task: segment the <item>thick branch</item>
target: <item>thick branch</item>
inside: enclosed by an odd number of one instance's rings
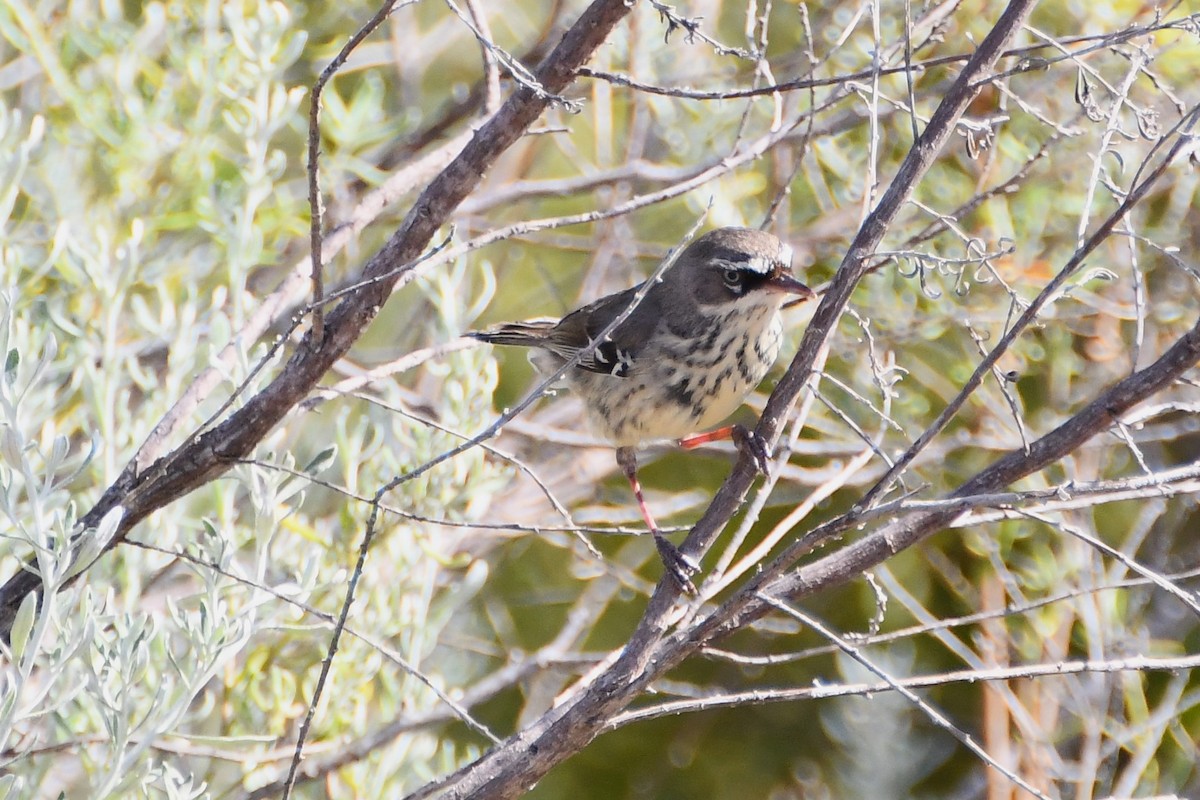
[[[246,457],[288,412],[309,393],[326,371],[348,351],[382,307],[407,266],[418,258],[453,211],[476,186],[495,160],[525,133],[554,97],[568,87],[581,67],[631,8],[622,0],[595,0],[535,73],[541,91],[525,86],[518,89],[491,119],[480,128],[456,158],[425,188],[399,229],[363,268],[363,279],[380,278],[349,295],[326,319],[324,340],[316,344],[307,335],[278,377],[218,426],[191,439],[140,473],[129,472],[111,486],[80,522],[86,527],[95,527],[108,511],[119,505],[125,508],[123,520],[108,549],[122,541],[129,530],[146,516],[221,475],[240,459]],[[41,590],[42,580],[28,568],[10,578],[0,591],[0,635],[7,639],[17,607],[27,594]]]

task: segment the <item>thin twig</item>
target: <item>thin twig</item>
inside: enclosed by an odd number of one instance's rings
[[[814,617],[789,604],[772,597],[758,595],[761,601],[799,621],[831,642],[840,650],[867,670],[878,677],[886,684],[919,709],[934,725],[950,734],[987,766],[997,771],[1008,780],[1041,800],[1050,799],[1017,774],[1000,763],[994,758],[968,734],[956,725],[944,714],[918,696],[899,679],[895,678],[864,655],[861,650]]]
[[[580,76],[599,79],[647,93],[696,100],[728,100],[798,90],[842,85],[871,78],[877,73],[882,76],[909,72],[920,73],[935,68],[968,61],[972,56],[968,54],[958,54],[929,59],[904,66],[869,69],[830,78],[800,79],[755,88],[705,91],[681,87],[663,87],[637,81],[629,77],[586,68],[580,70]],[[1018,66],[1008,71],[979,78],[980,84],[971,88],[979,88],[985,84],[1030,71],[1045,69],[1061,61],[1074,60],[1134,39],[1164,30],[1187,30],[1187,26],[1200,20],[1200,14],[1194,14],[1180,19],[1163,21],[1147,26],[1131,26],[1115,33],[1090,35],[1058,39],[1056,43],[1037,44],[1006,51],[1001,57],[1021,59]],[[1035,54],[1048,48],[1079,43],[1096,43],[1070,54],[1038,59]]]
[[[323,271],[323,206],[319,170],[320,148],[320,122],[321,94],[325,86],[341,68],[354,50],[391,15],[398,0],[385,0],[374,16],[354,33],[334,58],[322,71],[312,88],[310,94],[308,141],[307,152],[308,194],[310,213],[310,250],[312,293],[312,335],[309,346],[319,347],[324,340],[324,294]],[[404,6],[413,4],[418,0],[405,0]]]
[[[1047,677],[1089,674],[1111,674],[1127,672],[1185,672],[1200,668],[1200,653],[1181,656],[1161,658],[1144,656],[1096,661],[1056,661],[1052,663],[965,670],[898,679],[895,686],[885,680],[873,683],[841,684],[830,683],[786,689],[768,689],[722,694],[707,698],[668,701],[616,715],[605,726],[606,731],[615,730],[633,723],[709,710],[805,700],[869,696],[903,687],[910,690],[943,687],[956,684],[973,685],[988,682],[1002,682]]]
[[[1144,179],[1135,184],[1121,204],[1076,251],[1064,266],[1042,290],[977,367],[958,394],[877,483],[863,496],[858,505],[864,508],[869,507],[889,488],[895,479],[950,421],[1010,346],[1038,316],[1046,305],[1058,296],[1063,285],[1082,265],[1093,251],[1106,240],[1123,218],[1142,200],[1165,173],[1178,155],[1191,147],[1190,131],[1200,110],[1195,109],[1178,124],[1175,142],[1167,153]]]

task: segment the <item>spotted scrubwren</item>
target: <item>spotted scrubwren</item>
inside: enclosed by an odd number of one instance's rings
[[[760,382],[778,357],[782,336],[781,306],[790,298],[810,299],[813,293],[791,274],[792,248],[767,232],[733,227],[713,230],[688,246],[659,282],[647,288],[643,284],[605,297],[556,320],[538,320],[506,324],[466,335],[489,343],[532,347],[531,361],[547,375],[574,361],[564,378],[568,386],[581,396],[593,429],[616,446],[617,461],[629,479],[644,518],[673,577],[688,591],[694,591],[690,578],[697,568],[661,535],[645,503],[637,477],[636,447],[653,440],[678,439],[687,446],[731,435],[763,471],[768,463],[764,445],[739,425],[696,436],[690,435],[725,420]],[[641,293],[643,299],[604,340],[592,346],[601,332],[630,307]]]

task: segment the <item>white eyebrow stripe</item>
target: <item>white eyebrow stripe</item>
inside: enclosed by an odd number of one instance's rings
[[[773,264],[769,259],[758,256],[755,256],[739,265],[742,269],[753,272],[760,275],[766,275],[770,274],[773,268]]]

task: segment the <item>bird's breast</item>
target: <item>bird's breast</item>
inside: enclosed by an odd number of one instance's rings
[[[624,378],[586,373],[575,376],[572,381],[584,400],[597,432],[619,446],[630,446],[652,439],[674,439],[715,426],[731,414],[766,375],[778,355],[782,339],[782,322],[776,308],[753,307],[748,310],[734,309],[704,320],[692,330],[677,335],[663,326],[639,356],[634,373]]]

